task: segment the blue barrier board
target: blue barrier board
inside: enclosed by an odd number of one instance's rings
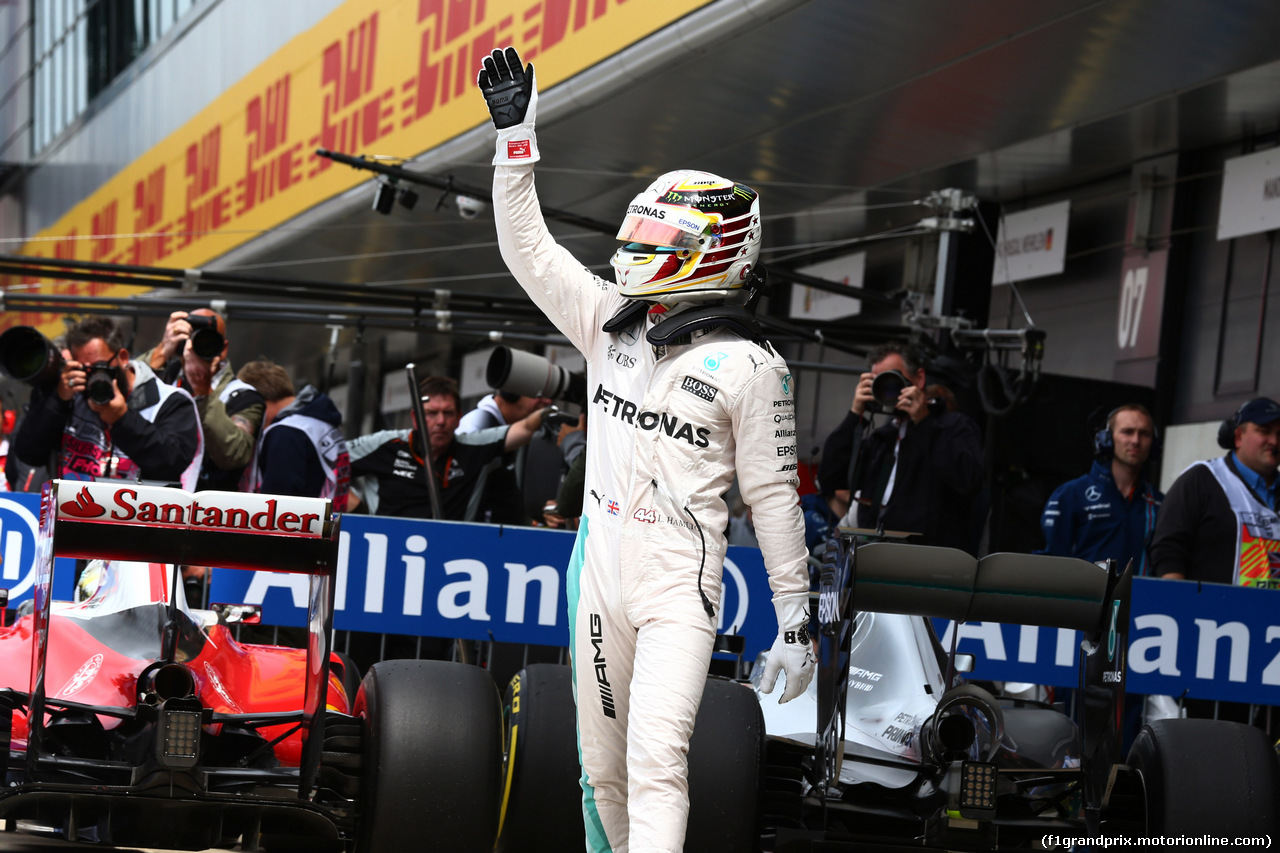
[[[568,645],[565,574],[575,534],[552,530],[344,515],[336,586],[334,627],[345,630],[553,645]],[[1133,587],[1128,658],[1130,692],[1156,693],[1280,705],[1280,592],[1136,577]],[[1074,687],[1080,632],[994,623],[962,623],[956,648],[977,657],[973,678]],[[777,631],[766,574],[759,549],[730,547],[725,565],[719,631],[744,635],[748,659],[770,646]],[[267,624],[303,626],[306,612],[306,576],[216,569],[211,584],[212,601],[261,604]],[[0,498],[0,585],[9,589],[12,607],[31,596],[40,496],[7,493]],[[54,597],[65,601],[72,597],[72,573],[62,559],[55,570]],[[955,625],[936,618],[934,628],[948,648]]]

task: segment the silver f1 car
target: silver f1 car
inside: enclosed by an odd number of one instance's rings
[[[1057,557],[997,553],[978,560],[961,551],[906,544],[869,531],[845,530],[827,544],[816,599],[819,671],[806,694],[786,705],[732,680],[709,678],[689,752],[691,809],[685,850],[784,853],[911,849],[968,850],[1043,849],[1101,835],[1267,836],[1280,831],[1280,764],[1261,730],[1214,720],[1165,720],[1143,727],[1127,757],[1120,755],[1130,576],[1116,567]],[[538,665],[519,673],[508,692],[508,794],[499,851],[546,851],[583,849],[568,669]],[[1068,628],[1083,632],[1078,720],[1048,705],[1004,698],[963,679],[964,658],[942,648],[926,616]]]

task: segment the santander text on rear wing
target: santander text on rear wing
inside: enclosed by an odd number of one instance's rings
[[[336,560],[337,522],[326,499],[219,492],[188,493],[179,489],[134,484],[122,481],[55,481],[52,487],[55,556],[159,562],[320,574],[330,573]],[[50,507],[42,505],[42,518]]]

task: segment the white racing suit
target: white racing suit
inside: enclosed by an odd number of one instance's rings
[[[521,287],[586,357],[588,436],[583,517],[568,572],[567,589],[588,850],[592,853],[675,853],[682,850],[688,814],[687,748],[707,674],[717,624],[728,512],[723,497],[737,474],[744,500],[750,507],[774,596],[808,592],[803,520],[796,491],[795,406],[786,362],[771,350],[718,327],[659,352],[644,339],[657,314],[613,335],[601,328],[628,301],[556,243],[546,229],[534,187],[532,165],[495,167],[494,209],[502,255]],[[703,595],[717,615],[708,614]]]

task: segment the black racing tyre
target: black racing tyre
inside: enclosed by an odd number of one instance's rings
[[[689,747],[689,780],[690,812],[684,850],[688,853],[752,853],[759,849],[758,812],[765,733],[762,711],[753,690],[748,686],[726,679],[712,677],[707,680]]]
[[[479,667],[442,661],[394,660],[374,664],[364,678],[356,700],[356,714],[365,721],[364,769],[357,827],[357,853],[402,853],[424,849],[460,853],[490,853],[497,835],[502,783],[502,729],[500,699],[488,673]]]
[[[526,667],[513,680],[506,696],[508,745],[506,802],[497,853],[559,853],[585,848],[571,669],[565,665],[537,664]],[[690,745],[689,758],[690,813],[685,848],[690,853],[752,853],[758,849],[757,813],[764,742],[764,719],[754,692],[747,686],[724,679],[708,677]]]
[[[339,652],[333,652],[342,664],[341,682],[345,691],[349,706],[353,705],[361,683],[361,675],[358,664],[347,654]]]
[[[1258,728],[1228,721],[1197,719],[1159,720],[1143,727],[1135,739],[1127,764],[1140,776],[1144,787],[1147,835],[1223,835],[1258,836],[1280,832],[1278,817],[1280,790],[1280,766],[1266,735]]]
[[[554,664],[532,664],[517,672],[507,688],[504,705],[507,750],[506,773],[507,777],[501,831],[495,853],[559,853],[586,849],[577,747],[576,717],[571,668]]]

